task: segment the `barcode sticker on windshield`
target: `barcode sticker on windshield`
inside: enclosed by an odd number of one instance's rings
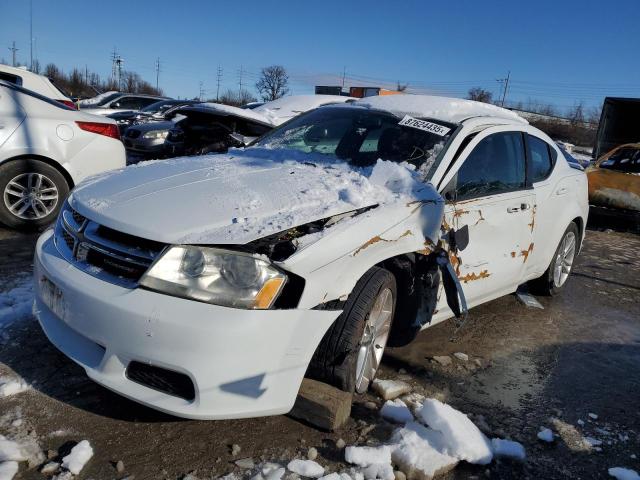
[[[423,120],[417,119],[410,116],[406,115],[399,123],[399,125],[407,126],[429,132],[440,136],[444,136],[448,134],[451,129],[440,125]]]

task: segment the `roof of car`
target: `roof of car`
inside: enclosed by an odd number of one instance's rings
[[[401,94],[395,95],[366,97],[353,103],[356,105],[388,111],[399,116],[407,115],[416,117],[437,119],[453,123],[460,123],[467,119],[477,117],[484,117],[497,118],[520,124],[529,124],[526,120],[515,113],[506,109],[489,104],[470,100],[437,96],[425,95]]]

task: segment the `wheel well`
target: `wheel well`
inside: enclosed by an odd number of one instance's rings
[[[70,190],[75,186],[72,177],[66,169],[61,167],[60,163],[47,157],[35,154],[24,154],[4,160],[0,165],[15,161],[26,159],[32,159],[41,161],[56,169],[64,178],[68,185]]]
[[[438,288],[440,279],[437,264],[434,257],[411,253],[407,253],[387,259],[375,266],[388,270],[396,279],[397,295],[395,313],[388,344],[393,347],[406,345],[413,340],[424,324],[430,322],[436,306]]]
[[[582,240],[584,236],[584,222],[582,218],[581,217],[577,217],[572,220],[572,223],[575,223],[578,229],[579,239],[578,246],[579,244],[579,251],[581,250],[582,246]]]

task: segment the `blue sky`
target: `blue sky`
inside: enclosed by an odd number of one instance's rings
[[[393,86],[398,80],[417,90],[464,97],[470,87],[481,86],[499,94],[498,79],[510,72],[512,81],[507,100],[512,102],[532,99],[566,108],[582,100],[587,106],[599,105],[605,95],[640,97],[640,0],[582,1],[459,0],[452,2],[402,1],[391,2],[293,1],[120,1],[101,2],[33,0],[35,53],[42,65],[53,61],[65,70],[86,65],[106,78],[111,70],[110,56],[115,46],[125,61],[123,65],[155,83],[154,63],[158,56],[161,61],[160,87],[170,96],[193,97],[199,93],[199,82],[203,82],[207,95],[215,97],[217,66],[223,68],[222,89],[238,87],[238,70],[245,70],[243,82],[253,88],[261,67],[276,63],[285,66],[290,73],[292,93],[311,93],[314,85],[340,82],[345,67],[347,85],[365,84]],[[29,1],[0,0],[0,58],[11,59],[10,45],[15,39],[19,62],[29,62]]]

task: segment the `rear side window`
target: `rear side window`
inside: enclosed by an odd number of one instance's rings
[[[22,84],[22,78],[16,75],[11,74],[4,72],[0,72],[0,80],[2,80],[21,86]]]
[[[157,99],[144,97],[123,97],[115,101],[119,105],[115,108],[124,109],[139,110],[158,101]]]
[[[491,135],[480,141],[466,159],[460,169],[445,190],[445,196],[449,199],[461,200],[508,192],[525,188],[525,161],[523,137],[521,132],[502,132]]]
[[[544,141],[534,136],[528,135],[529,153],[529,176],[531,183],[538,182],[547,178],[551,173],[554,164],[549,145]]]

